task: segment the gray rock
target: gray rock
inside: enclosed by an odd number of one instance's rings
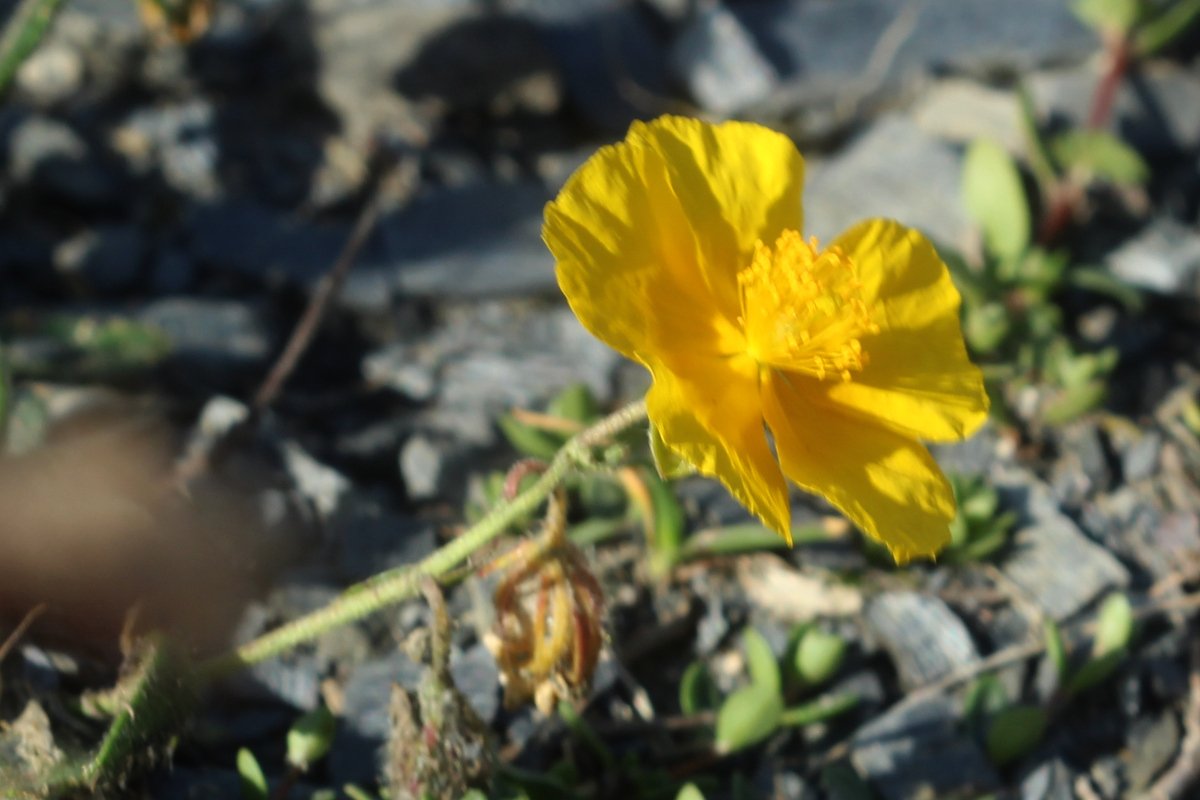
[[[472,456],[477,447],[443,435],[432,435],[417,433],[406,440],[399,453],[399,467],[408,498],[418,501],[426,501],[441,497],[445,499],[462,498],[465,474],[476,460]]]
[[[1128,486],[1098,498],[1085,511],[1082,521],[1086,528],[1116,552],[1145,568],[1155,579],[1162,579],[1177,571],[1180,565],[1200,550],[1200,520],[1195,512],[1185,509],[1167,512],[1161,506],[1154,488]]]
[[[216,127],[216,113],[210,102],[203,98],[194,98],[182,103],[157,105],[136,110],[118,130],[114,138],[120,148],[141,171],[157,166],[166,184],[187,196],[202,200],[213,200],[220,193],[220,180],[216,170],[220,153]]]
[[[386,740],[390,729],[389,708],[392,686],[397,683],[410,691],[418,686],[424,669],[398,651],[387,657],[358,665],[354,668],[344,687],[341,725],[328,756],[328,768],[334,784],[374,782],[378,778],[380,749]]]
[[[451,677],[455,685],[483,723],[490,726],[499,712],[501,695],[499,674],[494,658],[484,645],[476,644],[465,651],[453,652],[450,667]]]
[[[1059,758],[1040,765],[1026,776],[1020,783],[1020,800],[1075,800],[1073,771]]]
[[[297,489],[316,510],[323,521],[332,517],[352,489],[352,482],[336,470],[319,462],[295,442],[284,442],[281,448],[284,464]]]
[[[121,184],[114,172],[97,161],[85,141],[67,125],[47,117],[31,116],[19,121],[8,137],[8,172],[16,182],[33,188],[51,197],[82,206],[101,207],[121,200]]]
[[[963,622],[938,597],[905,591],[891,591],[879,594],[868,603],[865,616],[867,626],[891,656],[902,685],[908,688],[916,688],[937,680],[961,668],[978,662],[979,654]]]
[[[979,138],[985,138],[996,142],[1012,153],[1023,153],[1026,146],[1020,123],[1017,99],[1013,93],[963,78],[951,78],[938,81],[923,92],[912,109],[912,116],[917,125],[928,133],[944,140],[964,145]]]
[[[1090,419],[1081,419],[1063,427],[1058,431],[1057,442],[1060,453],[1053,467],[1050,481],[1052,490],[1064,507],[1078,508],[1087,497],[1096,492],[1107,490],[1114,480],[1097,423]]]
[[[722,116],[734,114],[766,99],[779,80],[773,67],[759,51],[757,44],[735,15],[718,1],[701,8],[681,31],[671,48],[671,66],[676,74],[688,88],[692,97],[703,109]]]
[[[1168,62],[1161,62],[1138,70],[1118,88],[1113,107],[1114,131],[1142,153],[1151,155],[1191,151],[1200,145],[1200,78],[1196,72]],[[1084,67],[1031,74],[1027,81],[1036,106],[1043,114],[1076,127],[1083,126],[1090,110],[1091,98],[1099,76],[1095,68],[1089,65]]]
[[[207,371],[216,368],[256,368],[271,354],[273,333],[262,313],[256,306],[239,301],[179,297],[163,299],[148,304],[138,312],[138,321],[160,327],[172,340],[172,360],[183,365],[201,367]]]
[[[1196,299],[1200,298],[1200,233],[1195,228],[1186,226],[1167,218],[1158,218],[1136,236],[1111,253],[1105,261],[1114,275],[1132,285],[1159,293]]]
[[[82,88],[84,79],[84,64],[77,50],[63,43],[51,41],[40,45],[21,65],[16,76],[16,89],[35,106],[46,107],[60,104],[74,96]]]
[[[892,116],[881,120],[834,157],[824,162],[810,163],[805,196],[805,230],[826,242],[861,220],[875,216],[892,218],[921,230],[938,242],[957,247],[967,240],[974,228],[966,215],[960,196],[961,155],[949,145],[930,136],[906,117]]]
[[[931,452],[944,471],[970,476],[978,476],[985,475],[990,467],[999,459],[1006,458],[1007,447],[993,424],[987,423],[968,439],[962,442],[947,444],[935,444],[930,447]]]
[[[850,760],[855,767],[886,800],[908,800],[923,796],[948,796],[952,794],[981,794],[997,790],[1002,783],[988,761],[972,739],[961,734],[958,721],[959,704],[950,697],[938,695],[916,702],[903,701],[859,729],[851,740]]]
[[[138,281],[145,261],[147,246],[140,227],[133,225],[107,225],[87,230],[59,245],[54,252],[55,269],[70,280],[99,292],[111,293],[129,289]]]
[[[331,534],[336,543],[336,567],[341,577],[348,581],[361,580],[388,568],[417,562],[435,549],[437,541],[435,531],[432,525],[413,518],[389,513],[362,503],[360,507],[340,511],[330,523]]]
[[[1105,549],[1094,544],[1066,516],[1060,516],[1056,522],[1046,522],[1018,531],[1013,540],[1012,553],[1002,567],[1006,576],[1023,589],[1042,610],[1056,620],[1065,619],[1080,611],[1106,591],[1125,587],[1130,579],[1127,569]]]

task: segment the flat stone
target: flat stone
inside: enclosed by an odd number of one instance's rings
[[[171,359],[184,365],[215,367],[257,367],[272,354],[273,331],[258,306],[240,301],[185,297],[159,299],[149,303],[138,312],[137,321],[156,326],[166,333],[172,344]]]
[[[938,695],[915,702],[903,701],[859,729],[851,740],[850,760],[855,767],[886,800],[909,800],[922,796],[977,795],[997,790],[1001,781],[984,754],[971,738],[962,735],[959,724],[959,703],[949,696]]]
[[[1107,266],[1116,277],[1134,286],[1163,294],[1200,299],[1200,231],[1167,218],[1158,218],[1137,235],[1109,255],[1106,260]]]
[[[1055,759],[1040,765],[1026,776],[1020,783],[1020,800],[1075,800],[1074,784],[1075,774],[1061,759]]]
[[[417,519],[390,513],[364,504],[357,508],[348,508],[339,512],[331,522],[331,534],[337,543],[336,564],[340,576],[347,581],[362,580],[385,569],[417,562],[435,549],[437,540],[433,526]]]
[[[990,139],[1012,153],[1023,153],[1026,146],[1020,123],[1017,99],[1013,93],[961,78],[951,78],[939,81],[924,91],[912,110],[912,118],[922,130],[944,140],[965,145],[979,138]]]
[[[1011,554],[1002,567],[1006,576],[1023,589],[1040,608],[1054,619],[1061,620],[1076,614],[1105,592],[1127,586],[1130,579],[1127,569],[1105,549],[1091,542],[1068,517],[1060,516],[1057,521],[1041,523],[1018,531],[1013,539]]]
[[[964,623],[938,597],[907,591],[892,591],[879,594],[868,603],[865,618],[868,628],[893,658],[902,686],[916,688],[940,679],[957,670],[978,662],[979,654]]]
[[[1129,729],[1126,774],[1131,795],[1140,796],[1152,782],[1175,758],[1182,734],[1180,723],[1174,711],[1167,709],[1160,714],[1135,719]]]
[[[341,785],[346,782],[367,783],[378,780],[380,751],[387,738],[390,728],[388,711],[393,683],[397,683],[407,689],[416,689],[421,679],[423,668],[409,659],[401,652],[394,652],[388,657],[357,665],[344,685],[343,704],[338,732],[334,739],[328,758],[328,768],[334,784]]]
[[[931,136],[906,117],[892,116],[880,120],[833,158],[810,165],[805,192],[805,230],[826,242],[861,220],[871,217],[887,217],[919,229],[938,242],[959,248],[972,234],[975,226],[967,218],[960,195],[961,154],[950,145]]]
[[[760,52],[756,42],[734,14],[720,3],[705,6],[698,10],[675,39],[670,53],[672,70],[686,84],[693,99],[703,108],[718,115],[727,116],[765,100],[778,82],[778,77],[773,67]]]

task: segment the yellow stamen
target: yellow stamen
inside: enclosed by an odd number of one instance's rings
[[[861,338],[879,331],[865,302],[855,263],[837,247],[819,251],[815,237],[807,244],[796,230],[783,231],[772,248],[758,242],[752,262],[738,273],[742,312],[741,322],[746,333],[747,353],[761,365],[805,373],[823,379],[837,377],[846,382],[868,362]]]

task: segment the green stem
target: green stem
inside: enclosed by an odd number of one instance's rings
[[[501,504],[471,528],[417,564],[383,572],[349,588],[325,606],[202,664],[199,670],[202,680],[213,680],[266,660],[329,631],[417,595],[422,577],[442,578],[509,528],[514,521],[531,512],[553,491],[572,470],[590,458],[590,448],[644,419],[646,412],[644,401],[638,399],[583,431],[564,444],[537,482],[512,500]]]
[[[55,15],[65,0],[23,0],[13,13],[0,38],[0,96],[5,93],[21,65],[41,41]]]
[[[849,693],[844,693],[820,698],[812,702],[790,708],[783,711],[780,720],[780,726],[797,727],[816,723],[842,714],[856,707],[860,699],[857,694]]]

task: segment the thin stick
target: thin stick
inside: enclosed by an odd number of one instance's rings
[[[402,159],[382,166],[383,173],[358,217],[350,236],[340,254],[328,272],[320,279],[302,316],[296,325],[284,349],[255,394],[252,405],[252,414],[259,415],[272,404],[313,340],[332,303],[373,230],[383,209],[385,196],[390,194],[384,189],[398,184],[403,196],[410,195],[415,185],[416,166],[411,159]]]
[[[0,646],[0,663],[4,660],[12,649],[38,617],[48,609],[46,603],[40,603],[25,614],[21,621]]]

